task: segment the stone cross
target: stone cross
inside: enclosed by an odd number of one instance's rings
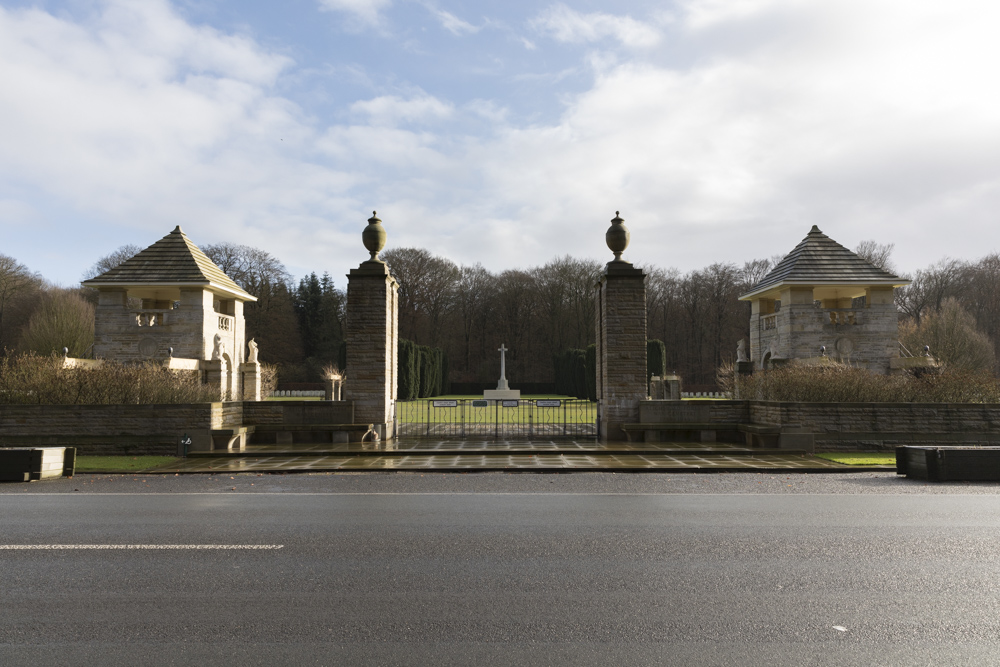
[[[509,390],[508,382],[506,378],[505,367],[505,352],[508,351],[504,344],[497,350],[501,352],[501,376],[497,386],[497,390]]]

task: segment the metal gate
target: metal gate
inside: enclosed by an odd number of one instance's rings
[[[596,438],[598,433],[597,420],[597,403],[586,400],[568,399],[525,399],[509,400],[465,399],[422,399],[396,402],[396,432],[398,437],[420,437],[457,440],[471,439],[514,440],[569,438]]]

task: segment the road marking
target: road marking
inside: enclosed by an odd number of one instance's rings
[[[281,549],[285,545],[223,545],[201,544],[33,544],[13,544],[11,545],[0,545],[0,550],[272,550]]]
[[[294,496],[618,496],[622,497],[699,496],[793,497],[812,496],[835,497],[839,496],[868,497],[872,496],[901,498],[916,496],[953,497],[992,497],[1000,495],[1000,489],[990,489],[980,493],[957,493],[947,492],[947,487],[941,487],[940,492],[932,494],[922,493],[916,490],[907,492],[877,492],[867,493],[845,492],[811,492],[807,490],[775,493],[761,491],[753,492],[700,492],[696,491],[658,492],[559,492],[540,490],[536,491],[482,492],[314,492],[274,491],[265,490],[248,492],[217,491],[213,492],[52,492],[45,493],[31,492],[0,492],[0,498],[33,497],[70,497],[76,500],[89,496],[251,496],[275,498]]]

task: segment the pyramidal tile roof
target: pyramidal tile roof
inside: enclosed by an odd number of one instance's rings
[[[150,285],[203,285],[223,291],[245,300],[257,300],[253,296],[244,291],[199,249],[177,226],[172,232],[144,250],[119,265],[100,275],[85,281],[81,284],[93,287],[103,286]]]
[[[877,267],[824,234],[814,225],[806,237],[759,282],[740,298],[744,299],[784,284],[803,284],[849,285],[854,284],[901,286],[910,282]]]

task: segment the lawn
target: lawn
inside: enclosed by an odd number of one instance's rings
[[[76,457],[76,473],[83,473],[95,471],[107,472],[112,471],[129,472],[137,470],[144,470],[156,466],[164,465],[179,460],[177,457],[161,456],[95,456],[84,455]]]
[[[596,403],[558,395],[525,395],[517,408],[492,404],[485,406],[473,406],[472,401],[482,401],[482,397],[448,395],[426,399],[396,402],[397,416],[400,423],[432,423],[503,424],[554,423],[579,424],[592,423],[596,420]],[[558,399],[562,401],[561,407],[540,407],[528,402],[539,399]],[[460,400],[459,407],[433,407],[433,401],[455,399]]]
[[[835,462],[848,465],[869,466],[881,465],[888,466],[895,466],[896,460],[894,453],[878,453],[857,452],[853,453],[820,453],[815,456]]]
[[[326,400],[321,396],[315,396],[293,397],[277,397],[272,396],[263,400],[270,401],[282,402],[291,401],[315,401]]]

